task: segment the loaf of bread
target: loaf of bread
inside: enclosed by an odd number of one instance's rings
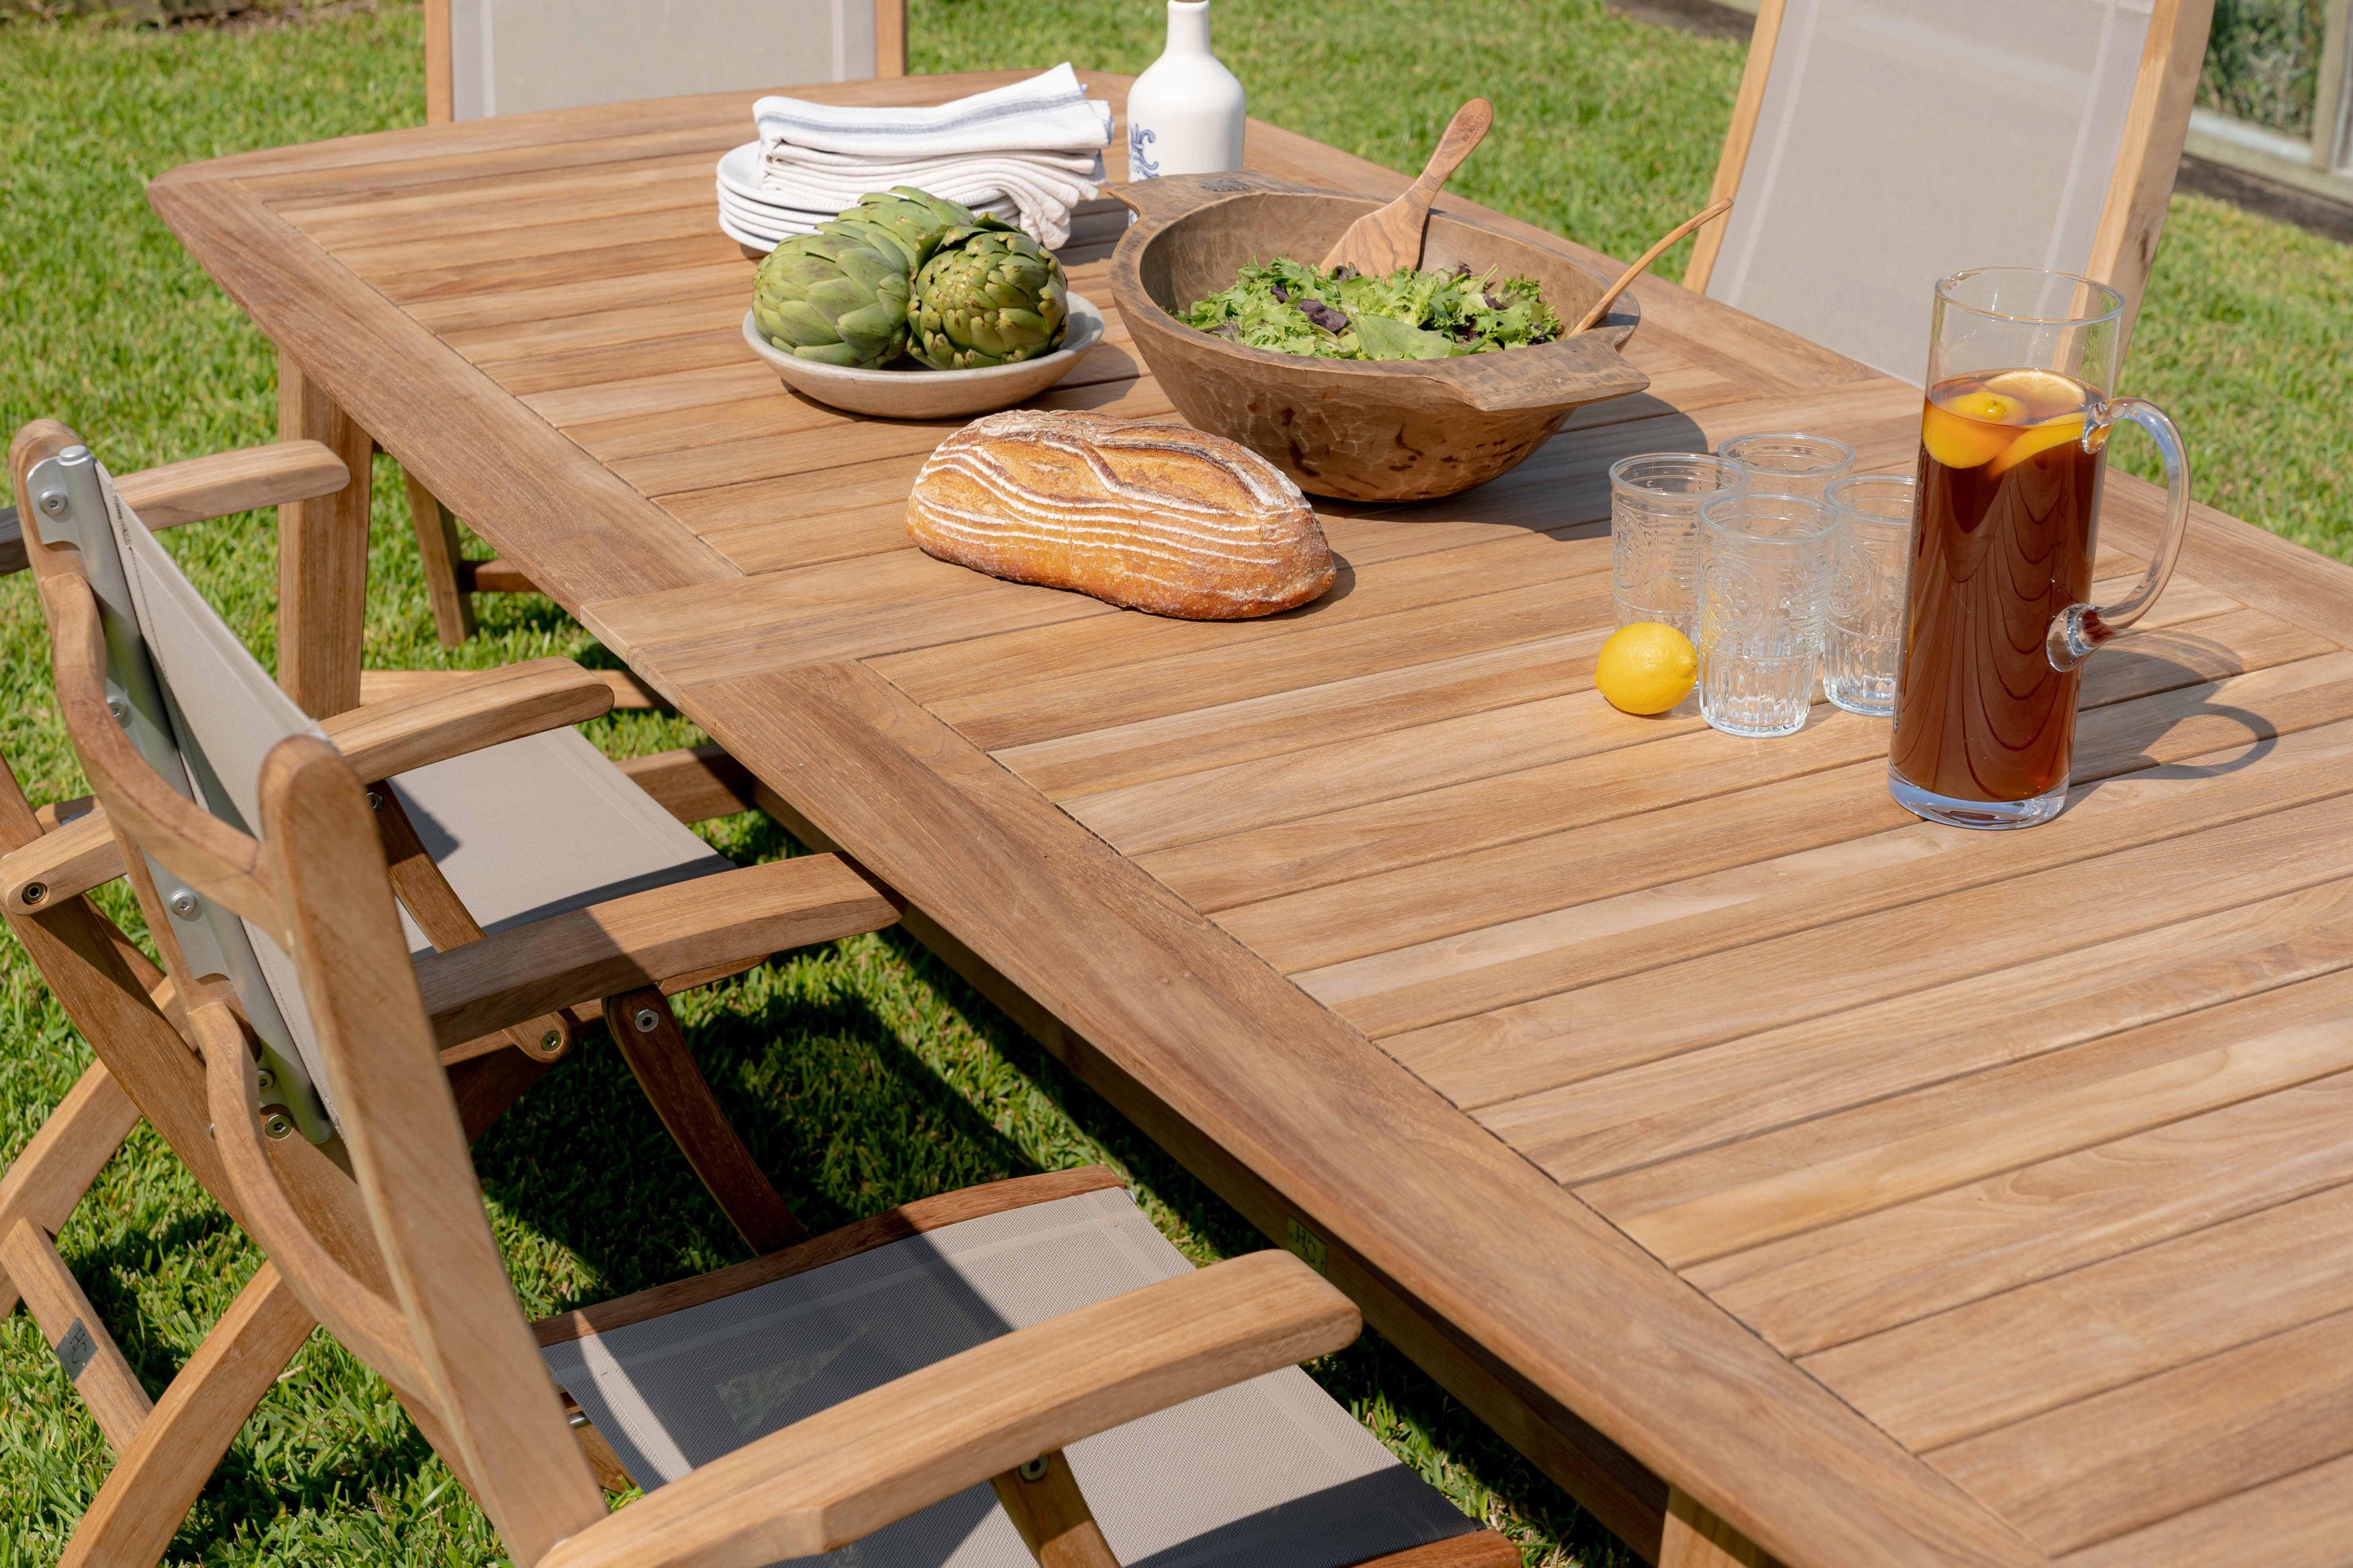
[[[1295,483],[1262,458],[1230,440],[1176,425],[1135,422],[1079,413],[1015,410],[981,417],[944,441],[920,472],[911,495],[907,524],[917,545],[935,557],[1004,578],[1082,592],[1118,605],[1187,619],[1236,619],[1271,615],[1312,601],[1332,585],[1336,571],[1317,520]]]

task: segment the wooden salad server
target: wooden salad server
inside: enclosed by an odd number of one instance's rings
[[[1619,296],[1677,240],[1732,209],[1733,198],[1727,196],[1715,202],[1669,231],[1617,279],[1566,336],[1573,336],[1589,330],[1603,321]]]
[[[1482,141],[1493,122],[1493,106],[1484,98],[1473,98],[1456,111],[1420,175],[1398,198],[1354,222],[1323,260],[1322,268],[1327,271],[1344,265],[1353,266],[1359,273],[1379,276],[1419,266],[1430,206],[1449,178]]]

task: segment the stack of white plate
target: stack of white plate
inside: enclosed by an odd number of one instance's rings
[[[820,223],[838,216],[838,210],[814,211],[785,205],[776,193],[764,190],[760,179],[761,148],[755,141],[732,150],[718,163],[717,192],[721,229],[739,243],[767,251],[789,237],[813,232]],[[1008,197],[987,202],[974,210],[1014,222],[1016,206]]]

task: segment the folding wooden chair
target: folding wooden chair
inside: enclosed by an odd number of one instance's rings
[[[1729,220],[1701,230],[1683,284],[1916,384],[1924,380],[1933,285],[1965,267],[2037,266],[2090,276],[2114,286],[2135,310],[2153,263],[2186,133],[2214,0],[1763,0],[1710,198],[1736,197]]]
[[[892,901],[835,856],[736,870],[681,822],[740,809],[722,758],[675,752],[625,773],[568,726],[609,706],[610,688],[562,658],[536,661],[343,714],[323,731],[295,710],[162,551],[142,516],[168,525],[341,489],[345,468],[322,446],[300,442],[170,466],[113,484],[62,426],[28,426],[11,454],[29,526],[3,542],[42,574],[92,584],[109,608],[102,712],[158,773],[237,820],[249,819],[253,798],[228,785],[286,733],[329,737],[372,779],[373,819],[405,907],[403,939],[414,959],[469,957],[439,971],[452,1017],[467,1016],[467,987],[486,983],[471,943],[534,956],[549,994],[530,1016],[449,1037],[438,1054],[476,1134],[592,1025],[604,1021],[681,1149],[754,1253],[769,1253],[806,1235],[731,1128],[686,1049],[665,994],[747,968],[778,951],[892,923]],[[57,1254],[52,1238],[137,1120],[147,1119],[241,1225],[251,1220],[223,1179],[186,1020],[191,996],[220,995],[264,1041],[265,1126],[289,1192],[346,1240],[363,1272],[381,1279],[319,1079],[308,1002],[282,950],[190,882],[125,849],[103,809],[35,812],[0,762],[0,907],[99,1059],[0,1180],[0,1310],[23,1297],[118,1455],[117,1467],[79,1530],[66,1563],[153,1563],[248,1414],[311,1325],[266,1267],[154,1407]],[[172,975],[167,979],[84,895],[127,868]]]
[[[144,902],[160,923],[179,888],[285,956],[298,976],[307,1026],[305,1064],[355,1182],[326,1192],[269,1135],[266,1065],[282,1055],[258,1027],[238,986],[191,967],[187,943],[164,945],[168,983],[202,1051],[213,1151],[240,1219],[270,1255],[267,1290],[292,1297],[400,1394],[524,1568],[744,1567],[859,1544],[858,1563],[1096,1568],[1279,1561],[1300,1567],[1505,1568],[1517,1555],[1388,1455],[1293,1363],[1347,1344],[1359,1329],[1355,1307],[1288,1253],[1261,1252],[1196,1272],[1101,1170],[1018,1179],[912,1206],[697,1279],[529,1325],[517,1309],[470,1163],[461,1095],[453,1093],[441,1053],[667,972],[777,945],[766,914],[704,884],[654,920],[622,918],[666,891],[623,900],[596,919],[594,943],[544,941],[541,921],[419,958],[411,950],[367,784],[373,767],[287,719],[283,737],[258,753],[208,698],[173,689],[161,708],[194,796],[109,711],[123,649],[174,637],[134,589],[127,608],[85,569],[97,554],[45,542],[33,547],[50,623],[59,708]],[[67,495],[56,535],[87,541],[111,527],[137,572],[166,576],[134,521],[72,455],[44,460],[20,445],[21,491]],[[874,898],[846,864],[827,856],[784,863],[850,895]],[[250,659],[224,655],[218,677],[250,693],[269,686]],[[608,1514],[599,1479],[654,1495]]]

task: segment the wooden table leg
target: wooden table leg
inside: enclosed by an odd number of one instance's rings
[[[1778,1562],[1679,1488],[1671,1488],[1665,1526],[1656,1568],[1779,1568]]]
[[[327,497],[280,506],[279,684],[308,712],[320,719],[358,706],[365,594],[373,442],[290,356],[280,353],[279,363],[281,437],[321,441],[344,461],[353,479],[348,489]]]
[[[472,636],[475,628],[470,595],[461,579],[463,560],[456,521],[450,512],[414,475],[404,474],[421,563],[438,638],[444,647],[458,647]]]

